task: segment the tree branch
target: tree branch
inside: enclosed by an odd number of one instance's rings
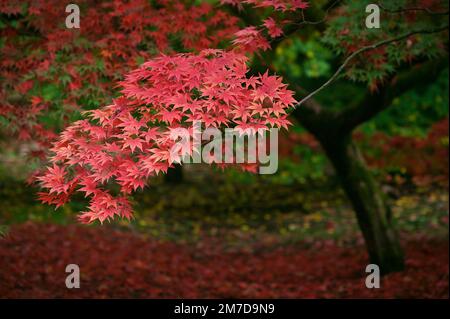
[[[448,30],[448,25],[442,27],[434,29],[426,30],[417,30],[406,33],[394,38],[387,39],[371,45],[365,46],[357,50],[351,54],[345,59],[343,63],[329,79],[323,84],[300,101],[297,105],[297,107],[302,105],[304,103],[309,99],[320,92],[327,87],[336,80],[336,79],[345,68],[351,60],[352,60],[361,53],[371,50],[396,42],[409,38],[411,36],[419,34],[429,34],[436,33]]]
[[[349,132],[359,125],[369,120],[390,106],[395,98],[415,87],[425,86],[435,80],[443,69],[448,65],[447,56],[442,58],[425,62],[415,66],[406,71],[399,74],[387,82],[388,84],[381,87],[378,92],[374,93],[368,92],[362,100],[354,105],[340,112],[336,121],[342,123],[340,130],[344,132]]]
[[[305,104],[300,108],[294,108],[292,114],[295,118],[300,124],[317,138],[320,140],[322,140],[328,136],[333,136],[337,127],[329,124],[330,123],[335,123],[335,120],[338,114],[334,111],[328,108],[324,108],[320,103],[313,98],[311,98],[305,102]],[[294,84],[295,91],[302,94],[305,94],[305,90],[299,86]]]
[[[298,26],[299,26],[307,24],[308,25],[316,25],[324,23],[327,19],[329,15],[329,12],[342,0],[335,0],[330,2],[330,4],[325,6],[324,11],[323,17],[321,19],[314,21],[307,21],[304,15],[304,11],[302,9],[301,14],[302,18],[300,22],[294,23],[292,24]]]

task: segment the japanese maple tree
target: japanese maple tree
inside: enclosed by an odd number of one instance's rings
[[[112,90],[112,84],[99,84],[127,75],[120,83],[121,95],[104,107],[97,105],[80,120],[66,128],[53,145],[49,168],[38,178],[45,191],[40,194],[41,200],[58,206],[64,204],[76,190],[82,192],[91,200],[87,211],[80,216],[83,222],[101,221],[116,216],[131,217],[131,209],[128,197],[134,190],[145,186],[150,176],[166,171],[175,162],[168,151],[179,128],[190,127],[193,120],[201,120],[209,126],[218,127],[229,126],[239,130],[252,130],[286,126],[288,113],[316,137],[330,159],[355,210],[372,262],[379,265],[384,273],[403,269],[404,259],[397,235],[392,225],[392,215],[384,197],[352,139],[354,129],[392,105],[393,100],[404,92],[435,79],[442,68],[448,65],[448,2],[440,0],[378,1],[383,17],[383,29],[368,29],[365,25],[366,7],[371,1],[233,0],[222,0],[220,9],[207,4],[196,5],[191,1],[122,2],[117,0],[106,3],[98,11],[87,1],[83,8],[92,16],[80,30],[85,36],[72,44],[73,31],[49,31],[45,38],[38,37],[41,28],[55,30],[48,23],[57,19],[57,13],[63,10],[55,3],[52,15],[43,20],[35,19],[46,14],[43,6],[24,6],[1,2],[0,13],[17,18],[6,20],[7,27],[1,29],[2,35],[8,35],[8,40],[0,49],[9,56],[1,64],[1,77],[7,79],[3,87],[16,89],[3,91],[0,96],[4,104],[0,109],[23,138],[29,138],[26,127],[31,123],[33,134],[44,134],[36,115],[55,99],[78,105],[88,93],[83,88]],[[333,75],[321,85],[309,92],[287,74],[281,74],[296,92],[298,104],[279,76],[271,75],[278,49],[293,38],[306,40],[310,37],[319,37],[341,61]],[[341,109],[328,108],[321,103],[320,93],[336,80],[362,82],[368,87],[364,97],[351,97]],[[47,87],[40,96],[32,89],[45,83],[62,82],[61,74],[71,94],[55,97]],[[32,109],[22,112],[33,118],[21,120],[13,106],[16,102]],[[21,45],[31,46],[44,41],[45,50],[25,51]],[[59,70],[50,67],[62,59],[75,59]],[[142,58],[146,60],[139,68],[127,73]],[[21,34],[24,25],[28,33],[31,25],[32,38]],[[17,62],[14,57],[23,57],[21,52],[26,52],[25,61]],[[18,83],[14,81],[17,74],[25,75]],[[12,36],[18,36],[20,41],[11,44]],[[86,73],[86,65],[97,65]],[[189,53],[175,54],[176,50]]]

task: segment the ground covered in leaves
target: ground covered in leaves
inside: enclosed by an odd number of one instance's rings
[[[348,298],[353,297],[374,298],[448,298],[449,267],[448,238],[428,239],[420,236],[403,238],[407,255],[407,268],[405,272],[388,275],[382,279],[380,289],[369,290],[365,286],[365,267],[367,260],[364,248],[358,244],[350,246],[339,246],[330,241],[319,241],[313,244],[278,245],[261,243],[257,246],[249,246],[231,249],[223,247],[215,240],[204,239],[191,245],[160,241],[133,232],[116,230],[109,227],[66,226],[27,222],[20,225],[13,226],[0,243],[0,298],[107,298],[111,297],[134,298],[280,298]],[[65,285],[65,266],[72,263],[78,264],[81,272],[81,288],[69,290]]]
[[[435,180],[427,183],[413,183],[395,178],[387,182],[381,175],[380,182],[392,209],[396,229],[401,233],[407,256],[407,268],[405,272],[387,275],[382,281],[380,289],[370,290],[365,287],[365,268],[368,263],[363,241],[351,206],[334,180],[309,185],[289,179],[293,174],[282,173],[268,178],[227,171],[219,174],[193,167],[186,167],[186,181],[175,185],[159,180],[154,180],[150,190],[135,195],[135,219],[130,222],[118,219],[103,225],[81,226],[76,221],[77,213],[85,208],[85,199],[80,198],[57,210],[35,201],[37,190],[26,187],[20,182],[9,180],[0,183],[0,298],[108,298],[112,297],[135,298],[350,298],[448,298],[448,241],[448,185]],[[81,271],[81,288],[69,290],[65,285],[67,264],[78,264]]]

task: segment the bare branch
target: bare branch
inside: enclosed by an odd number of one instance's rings
[[[346,58],[343,63],[329,79],[323,84],[300,101],[297,105],[297,107],[300,106],[313,96],[320,92],[331,84],[340,74],[343,71],[350,61],[360,54],[367,51],[376,49],[377,48],[409,38],[411,36],[418,34],[429,34],[441,32],[447,30],[449,26],[447,25],[442,27],[434,29],[424,30],[417,30],[406,33],[397,37],[384,40],[371,45],[365,46],[355,51]]]
[[[341,0],[334,0],[327,8],[324,13],[324,15],[322,18],[322,19],[315,21],[307,21],[305,18],[303,9],[301,12],[302,18],[301,22],[293,23],[293,25],[300,26],[306,24],[311,25],[315,25],[323,23],[327,20],[329,13]]]

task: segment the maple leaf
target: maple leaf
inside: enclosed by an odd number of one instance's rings
[[[79,192],[80,191],[85,193],[85,197],[87,197],[91,195],[95,195],[98,193],[97,184],[92,178],[86,177],[84,178],[82,178],[79,184],[84,187],[79,188]]]
[[[270,17],[265,20],[263,25],[267,28],[269,35],[273,38],[275,38],[281,36],[283,33],[282,29],[279,27],[277,25],[274,19]]]
[[[253,52],[258,50],[262,50],[264,51],[270,48],[269,42],[265,39],[257,28],[253,26],[251,26],[238,31],[235,34],[235,38],[232,43],[235,45],[241,46],[245,52]]]
[[[140,136],[144,138],[147,143],[153,140],[153,141],[157,139],[160,135],[161,134],[157,131],[160,130],[156,127],[152,127],[154,128],[148,128],[148,130],[143,132],[141,132]]]
[[[124,149],[128,147],[130,148],[133,153],[137,147],[141,152],[143,149],[143,141],[139,138],[134,138],[128,137],[124,139],[122,148]]]
[[[164,109],[159,112],[161,119],[161,120],[166,122],[170,125],[174,123],[172,122],[178,122],[181,120],[181,116],[180,112],[173,110],[168,110]]]

